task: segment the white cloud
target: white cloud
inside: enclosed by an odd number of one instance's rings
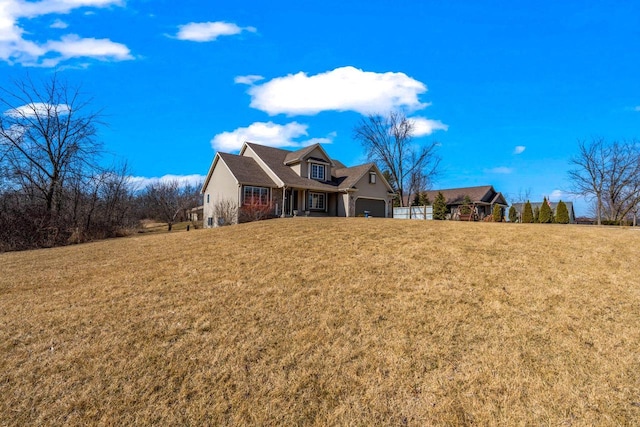
[[[19,140],[28,130],[28,126],[20,124],[13,124],[9,126],[9,128],[4,130],[2,136],[0,136],[0,142],[4,142],[8,139],[15,141]]]
[[[283,113],[289,115],[313,115],[323,111],[355,111],[363,114],[384,113],[395,108],[402,107],[412,110],[421,109],[429,105],[418,100],[418,95],[427,91],[427,86],[403,73],[388,72],[384,73],[368,72],[349,66],[311,76],[303,72],[273,79],[263,84],[252,86],[248,91],[252,98],[250,106],[273,115]]]
[[[122,44],[113,42],[107,39],[83,38],[73,34],[64,36],[60,41],[54,41],[48,42],[46,46],[49,51],[60,53],[59,61],[70,58],[87,57],[91,57],[102,60],[114,59],[119,61],[133,59],[128,48]]]
[[[17,11],[19,16],[29,18],[51,14],[65,14],[77,8],[86,7],[102,8],[114,5],[124,5],[124,0],[44,0],[36,2],[21,0],[8,0],[10,9]]]
[[[437,130],[448,130],[448,125],[445,124],[438,120],[434,120],[428,119],[421,117],[413,117],[409,119],[414,122],[413,123],[414,126],[413,133],[415,137],[419,137],[423,136],[430,135]]]
[[[252,85],[258,81],[262,80],[265,78],[263,76],[257,75],[248,75],[244,76],[238,76],[234,78],[234,82],[237,84],[241,84]]]
[[[239,150],[245,141],[253,142],[273,147],[297,147],[306,146],[315,143],[331,143],[336,134],[332,132],[324,138],[313,138],[301,141],[298,141],[299,138],[308,136],[307,129],[309,125],[293,122],[283,125],[270,122],[256,122],[246,127],[239,128],[231,132],[224,132],[217,135],[211,140],[211,145],[215,150],[225,152],[234,152]]]
[[[42,116],[47,116],[50,111],[52,115],[64,115],[69,113],[70,109],[68,105],[64,104],[59,104],[55,105],[43,103],[31,103],[12,109],[5,111],[4,115],[14,118]]]
[[[220,22],[210,22],[196,23],[194,22],[179,26],[179,30],[176,36],[179,40],[185,40],[199,42],[207,42],[216,40],[220,36],[227,36],[239,34],[244,31],[253,32],[258,31],[253,27],[240,27],[236,24],[219,21]]]
[[[572,193],[566,192],[562,190],[556,189],[551,192],[548,196],[548,200],[551,201],[556,202],[560,200],[567,201],[572,201],[576,198],[575,197]]]
[[[39,43],[25,38],[28,34],[18,22],[22,19],[28,19],[53,14],[66,14],[77,8],[88,7],[100,8],[124,4],[124,0],[43,0],[36,2],[21,0],[3,0],[0,4],[0,61],[21,64],[25,66],[37,66],[52,67],[67,59],[80,57],[107,60],[121,60],[132,59],[128,48],[121,44],[112,42],[106,39],[81,38],[75,35],[67,35],[58,40],[50,40]],[[57,19],[50,27],[61,29],[66,28],[66,23]]]
[[[161,177],[152,177],[130,176],[129,181],[132,187],[136,190],[141,190],[148,186],[148,185],[160,183],[166,183],[176,181],[182,186],[190,185],[193,186],[200,186],[206,178],[205,176],[197,174],[189,175],[175,175],[169,174]]]
[[[514,149],[513,154],[518,155],[522,153],[526,150],[526,146],[516,146]]]
[[[500,166],[501,167],[497,167],[489,169],[485,169],[484,171],[485,173],[496,174],[511,174],[513,171],[513,169],[508,167]]]
[[[56,19],[50,26],[50,28],[59,29],[64,29],[68,28],[68,24],[65,22],[59,19]]]

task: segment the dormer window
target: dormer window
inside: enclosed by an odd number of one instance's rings
[[[311,179],[319,180],[324,181],[325,179],[325,165],[313,163],[310,164],[311,172]]]

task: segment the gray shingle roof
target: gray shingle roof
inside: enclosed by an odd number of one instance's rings
[[[313,144],[313,145],[305,147],[299,150],[288,152],[285,157],[284,164],[289,164],[293,163],[297,161],[301,161],[304,156],[312,151],[320,144]]]
[[[477,203],[485,203],[489,204],[496,203],[506,205],[506,201],[501,193],[495,191],[491,185],[482,186],[427,191],[426,194],[430,201],[433,202],[437,196],[438,192],[442,192],[448,205],[458,205],[463,203],[465,196],[469,196],[472,202]]]
[[[335,169],[333,173],[340,189],[346,189],[351,188],[359,181],[362,176],[370,170],[374,163],[369,163],[367,164],[346,168]]]
[[[220,157],[228,167],[232,173],[241,184],[250,184],[259,186],[272,187],[277,186],[274,182],[257,163],[253,158],[225,153],[218,153]]]
[[[280,149],[247,142],[247,144],[288,187],[294,187],[298,188],[322,191],[329,191],[333,192],[338,190],[337,182],[329,181],[319,181],[299,176],[295,171],[285,164],[285,160],[292,152]]]

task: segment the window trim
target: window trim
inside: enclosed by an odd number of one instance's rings
[[[268,206],[270,202],[270,187],[264,187],[248,185],[244,185],[242,191],[242,206],[252,205],[247,200],[247,190],[251,189],[251,197],[253,201],[257,200],[259,203],[252,203],[259,206]],[[256,190],[258,191],[256,196]],[[263,196],[263,192],[265,193]]]
[[[325,211],[327,207],[327,195],[326,193],[316,192],[309,192],[308,195],[308,209],[314,211]],[[314,207],[313,201],[315,195],[317,197],[317,201],[322,201],[322,206],[320,207],[316,206]]]
[[[370,172],[369,175],[369,184],[376,184],[377,176],[378,175],[374,172]]]
[[[326,165],[319,163],[313,162],[309,162],[309,167],[310,169],[309,174],[310,178],[315,180],[324,181],[326,180]],[[317,168],[317,171],[322,170],[322,177],[316,176],[314,176],[314,168]]]

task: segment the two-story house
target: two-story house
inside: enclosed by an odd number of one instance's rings
[[[215,156],[201,190],[204,198],[203,210],[204,226],[209,227],[219,224],[216,206],[222,204],[233,205],[238,213],[248,206],[264,208],[270,216],[317,215],[351,217],[365,214],[378,217],[390,217],[392,208],[393,190],[374,163],[350,167],[330,158],[320,144],[315,144],[296,151],[291,151],[245,142],[238,155],[218,152]],[[238,222],[242,219],[237,215],[231,222]]]

